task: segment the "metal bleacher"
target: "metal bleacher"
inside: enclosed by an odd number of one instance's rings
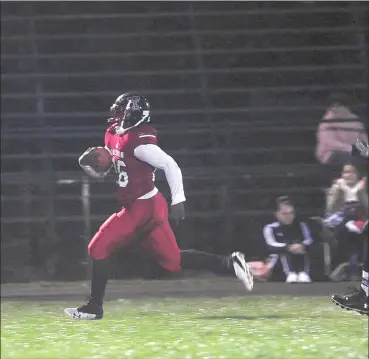
[[[230,2],[1,2],[1,106],[2,252],[16,253],[19,246],[27,246],[33,231],[41,231],[45,241],[56,243],[78,242],[83,253],[86,231],[81,199],[82,174],[76,160],[86,147],[102,143],[105,124],[111,102],[121,93],[130,90],[141,91],[149,97],[153,108],[153,120],[159,130],[161,146],[177,160],[183,170],[188,201],[188,220],[178,232],[181,245],[223,252],[235,247],[251,251],[255,241],[250,237],[270,216],[276,195],[292,194],[304,215],[316,215],[322,208],[325,177],[314,157],[316,126],[324,111],[326,96],[335,89],[348,89],[362,99],[367,90],[366,25],[364,19],[368,4],[356,2],[300,2],[296,3]],[[117,206],[114,197],[114,176],[105,182],[91,181],[91,231]],[[168,194],[163,177],[158,175],[158,185]],[[366,109],[364,100],[358,107],[358,112]]]

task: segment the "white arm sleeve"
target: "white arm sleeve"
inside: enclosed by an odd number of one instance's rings
[[[171,191],[172,205],[182,202],[186,200],[184,193],[183,184],[182,173],[178,165],[173,158],[164,152],[161,148],[156,145],[152,144],[144,144],[146,145],[141,145],[135,148],[134,155],[139,159],[147,163],[156,168],[163,170],[164,172]]]

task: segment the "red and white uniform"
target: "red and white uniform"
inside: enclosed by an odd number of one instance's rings
[[[152,126],[144,124],[128,131],[122,135],[116,134],[114,124],[107,129],[105,136],[105,146],[113,156],[113,165],[117,175],[118,199],[123,207],[121,211],[110,216],[102,225],[89,244],[89,253],[93,259],[105,259],[118,247],[129,244],[138,233],[142,237],[141,241],[143,248],[155,253],[160,264],[169,271],[180,271],[180,252],[173,233],[168,221],[168,207],[165,199],[155,186],[155,178],[154,173],[156,168],[163,170],[171,190],[172,204],[176,204],[185,201],[181,171],[176,162],[157,145],[157,132]]]
[[[172,193],[172,204],[174,204],[185,201],[183,188],[181,171],[175,161],[157,146],[157,132],[152,126],[144,125],[132,129],[121,136],[115,133],[114,124],[107,129],[105,136],[105,147],[109,150],[112,155],[114,168],[117,174],[118,195],[118,199],[123,206],[127,206],[137,199],[147,199],[154,196],[158,191],[155,185],[155,169],[158,168],[164,170]]]

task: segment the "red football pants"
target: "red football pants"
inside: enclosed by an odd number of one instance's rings
[[[133,239],[135,235],[139,234],[143,236],[142,243],[143,248],[155,254],[160,265],[164,268],[169,271],[175,272],[180,270],[180,250],[178,246],[173,232],[168,222],[168,208],[166,200],[160,192],[153,197],[149,199],[136,200],[128,209],[124,208],[119,213],[115,213],[108,218],[102,225],[89,243],[88,250],[91,257],[96,260],[106,259],[118,248],[129,244]]]

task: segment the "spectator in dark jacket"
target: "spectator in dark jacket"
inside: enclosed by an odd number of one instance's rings
[[[306,223],[302,222],[296,218],[295,207],[291,200],[287,196],[283,196],[276,199],[276,210],[275,214],[277,221],[266,225],[263,230],[264,238],[271,254],[273,265],[274,266],[280,258],[287,281],[287,283],[297,283],[295,282],[305,283],[312,282],[309,274],[310,270],[310,263],[307,251],[308,248],[313,242],[310,231]]]

